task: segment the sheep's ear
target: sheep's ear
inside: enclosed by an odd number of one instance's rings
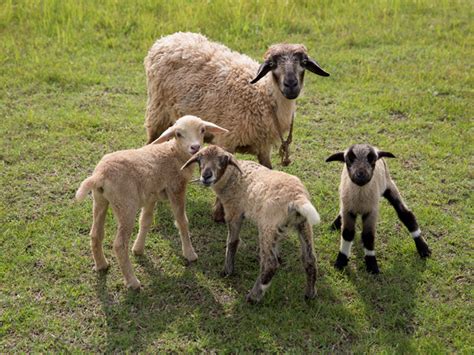
[[[272,62],[270,61],[265,61],[259,68],[257,72],[256,77],[249,83],[254,84],[264,77],[272,68]]]
[[[378,157],[377,159],[384,158],[382,157],[391,158],[396,158],[392,153],[383,151],[378,151],[377,153]]]
[[[228,164],[232,165],[241,173],[239,174],[243,174],[243,171],[241,169],[239,164],[238,163],[236,158],[232,155],[230,155],[229,158]]]
[[[205,129],[206,127],[206,132],[214,134],[222,133],[226,133],[229,132],[228,130],[208,121],[204,121]]]
[[[181,167],[181,170],[183,170],[193,163],[197,163],[199,160],[201,156],[199,152],[195,154]]]
[[[175,128],[173,125],[166,130],[154,141],[150,144],[159,144],[169,140],[170,139],[174,137],[175,132]]]
[[[339,152],[334,154],[333,154],[326,159],[326,162],[330,162],[335,161],[345,162],[344,156],[344,152]]]
[[[305,68],[306,69],[315,74],[326,77],[329,76],[330,76],[330,74],[323,70],[317,62],[311,58],[308,57],[306,61],[305,61],[303,65]]]

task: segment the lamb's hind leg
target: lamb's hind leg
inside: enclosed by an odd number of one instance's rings
[[[317,270],[316,269],[314,252],[313,247],[313,234],[311,225],[306,221],[297,225],[297,229],[301,244],[301,254],[302,260],[305,270],[307,277],[307,282],[305,296],[306,299],[313,299],[316,295],[315,285],[316,277]]]
[[[261,300],[270,284],[272,279],[275,274],[279,264],[275,250],[276,250],[276,244],[278,240],[278,235],[276,230],[268,230],[266,231],[260,232],[259,241],[260,239],[260,274],[252,288],[247,295],[246,300],[250,303],[256,303]]]
[[[223,269],[222,275],[225,276],[231,275],[234,271],[235,255],[238,247],[239,241],[239,235],[241,227],[243,220],[243,215],[239,215],[241,216],[236,216],[227,222],[228,226],[228,233],[226,249],[224,271]]]
[[[143,207],[141,212],[140,219],[140,223],[139,232],[137,237],[132,248],[132,250],[135,255],[143,255],[144,251],[146,236],[151,226],[153,219],[153,213],[155,205],[155,202],[153,202]]]
[[[403,201],[398,189],[393,181],[391,182],[386,190],[383,195],[395,209],[399,218],[409,231],[413,237],[417,250],[419,254],[422,258],[431,256],[431,251],[428,245],[422,236],[415,216],[408,208]]]
[[[129,240],[133,230],[135,220],[135,216],[138,206],[127,206],[127,209],[122,209],[112,205],[118,224],[117,232],[113,247],[121,270],[124,276],[126,287],[133,289],[139,289],[141,285],[134,273],[129,257],[128,247],[129,245]]]
[[[108,202],[102,195],[99,191],[93,191],[93,222],[90,233],[91,241],[91,247],[95,265],[93,270],[98,271],[106,270],[108,267],[108,263],[103,252],[104,227],[106,215],[108,207]]]
[[[367,272],[375,274],[379,274],[379,269],[375,254],[374,246],[375,238],[376,227],[377,217],[377,212],[373,211],[362,216],[363,223],[362,238],[361,238],[363,243],[365,255],[365,260],[366,268]]]

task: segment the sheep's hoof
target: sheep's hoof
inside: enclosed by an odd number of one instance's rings
[[[249,292],[246,297],[246,301],[250,304],[256,304],[260,302],[261,298],[262,297],[258,297],[252,294],[252,292]]]
[[[188,263],[190,263],[194,262],[198,259],[198,255],[196,254],[194,250],[191,250],[191,251],[184,253],[183,254]]]
[[[307,291],[305,294],[305,300],[308,301],[313,299],[316,298],[317,293],[315,289],[314,289],[310,291]]]
[[[234,273],[233,269],[232,271],[228,271],[224,269],[225,270],[223,270],[219,273],[220,277],[221,277],[225,278],[235,274]]]
[[[137,279],[136,279],[126,285],[128,289],[139,292],[141,288],[141,284],[139,280]]]
[[[101,265],[96,265],[93,267],[93,271],[97,272],[104,273],[109,270],[109,265],[106,261],[106,263]]]
[[[431,256],[431,251],[428,246],[426,242],[424,241],[422,237],[419,237],[414,239],[416,246],[418,252],[421,258],[425,258]]]
[[[142,256],[144,253],[144,248],[132,248],[132,251],[135,256]]]
[[[376,274],[380,273],[380,271],[378,266],[377,261],[375,256],[366,255],[365,258],[366,268],[367,272],[374,274]]]
[[[348,257],[344,254],[340,252],[339,252],[336,260],[334,264],[334,267],[339,270],[341,270],[348,265]]]

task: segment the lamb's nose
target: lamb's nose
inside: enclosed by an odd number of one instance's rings
[[[294,88],[298,85],[298,81],[296,80],[288,80],[284,82],[284,86],[290,88]]]
[[[190,146],[191,151],[194,153],[197,153],[195,152],[199,151],[200,147],[200,144],[194,144]]]
[[[356,173],[356,177],[362,179],[360,178],[364,178],[365,175],[363,171],[359,171]]]

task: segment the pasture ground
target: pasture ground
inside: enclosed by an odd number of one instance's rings
[[[471,1],[221,1],[21,1],[3,0],[0,4],[0,308],[0,352],[99,351],[252,351],[412,353],[473,352],[473,213],[472,178],[473,132],[473,5]],[[238,275],[224,279],[218,276],[223,263],[226,227],[210,222],[213,193],[194,184],[188,191],[188,217],[198,262],[186,268],[180,253],[179,237],[166,202],[157,207],[154,227],[147,241],[146,256],[132,260],[144,288],[138,295],[126,290],[111,249],[116,221],[108,214],[105,249],[112,266],[106,276],[93,273],[88,234],[91,222],[91,202],[73,204],[74,191],[106,152],[141,146],[146,139],[143,126],[146,92],[143,59],[155,39],[176,31],[197,31],[260,60],[268,44],[285,41],[303,43],[332,77],[322,78],[307,73],[305,92],[299,100],[291,167],[274,166],[302,178],[322,218],[322,224],[315,228],[315,247],[318,259],[318,298],[309,304],[303,301],[304,277],[296,234],[292,233],[282,244],[283,263],[261,305],[247,305],[243,298],[258,274],[256,230],[249,222],[244,226],[236,264]],[[348,272],[338,273],[332,265],[338,251],[339,235],[328,228],[338,209],[337,188],[341,165],[324,163],[325,157],[356,142],[369,142],[394,153],[398,158],[389,161],[391,171],[407,203],[416,214],[434,256],[425,262],[419,259],[411,238],[387,203],[382,203],[376,247],[382,272],[377,278],[365,273],[362,248],[357,241]]]

